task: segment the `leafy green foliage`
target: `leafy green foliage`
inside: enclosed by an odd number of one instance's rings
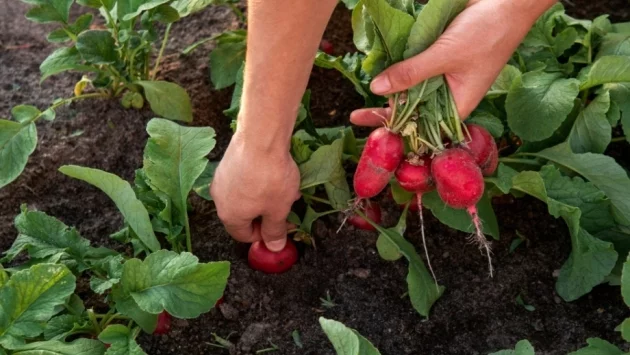
[[[534,348],[528,340],[520,340],[516,345],[515,349],[513,350],[503,350],[489,354],[490,355],[535,355],[535,351]]]
[[[602,339],[596,338],[588,338],[587,341],[588,346],[571,353],[568,355],[622,355],[627,354],[621,350],[614,345]]]
[[[193,118],[192,113],[192,108],[189,96],[185,90],[176,84],[164,81],[138,81],[135,83],[143,88],[144,94],[152,109],[155,113],[165,118],[173,120],[178,120],[186,122],[191,122]]]
[[[110,325],[101,332],[98,338],[104,343],[111,345],[106,354],[111,355],[147,355],[140,347],[135,340],[135,336],[137,336],[139,329],[130,329],[122,325]]]
[[[340,322],[320,317],[319,322],[322,328],[333,345],[338,355],[380,355],[380,353],[367,339],[360,335],[357,331],[347,327]]]
[[[216,45],[215,49],[209,54],[209,63],[210,77],[215,89],[222,89],[233,85],[236,81],[237,75],[239,70],[244,63],[246,50],[246,37],[247,33],[244,29],[225,32],[215,37]]]

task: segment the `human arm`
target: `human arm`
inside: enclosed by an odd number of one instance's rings
[[[249,0],[248,39],[241,110],[236,131],[215,174],[211,189],[219,217],[232,237],[243,242],[251,242],[262,239],[271,251],[281,250],[286,242],[286,219],[292,204],[299,196],[299,171],[289,152],[290,141],[300,101],[305,90],[316,52],[326,25],[336,4],[336,0],[301,1],[285,0]],[[261,228],[254,228],[253,221],[262,216]]]

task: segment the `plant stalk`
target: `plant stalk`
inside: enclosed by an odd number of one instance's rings
[[[155,80],[160,64],[166,45],[168,41],[169,35],[172,25],[173,24],[168,24],[166,28],[165,34],[162,43],[153,71],[151,75],[151,80]]]

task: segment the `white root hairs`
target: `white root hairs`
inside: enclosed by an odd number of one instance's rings
[[[483,233],[481,227],[482,223],[474,206],[468,209],[468,212],[472,219],[475,229],[475,233],[471,234],[470,241],[477,244],[479,248],[483,253],[484,249],[488,260],[488,264],[489,272],[490,277],[493,277],[493,273],[494,271],[492,261],[492,256],[491,243],[487,239]]]
[[[423,213],[421,198],[421,194],[419,192],[417,195],[418,214],[419,214],[421,229],[421,235],[424,249],[428,267],[432,275],[435,282],[436,289],[439,293],[439,287],[435,273],[431,264],[425,237],[425,235]]]

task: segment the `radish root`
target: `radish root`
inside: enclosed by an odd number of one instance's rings
[[[491,245],[485,236],[482,231],[482,222],[478,215],[477,210],[475,206],[470,206],[467,210],[472,220],[473,224],[475,228],[475,232],[471,236],[471,241],[477,244],[480,250],[485,251],[488,260],[488,264],[490,277],[493,277],[493,273],[492,254]]]
[[[435,273],[431,264],[427,246],[425,236],[423,213],[421,198],[423,194],[419,193],[415,196],[417,197],[418,213],[420,221],[421,233],[422,240],[426,258],[429,269],[433,277],[435,282],[436,288],[439,293],[439,287]]]

